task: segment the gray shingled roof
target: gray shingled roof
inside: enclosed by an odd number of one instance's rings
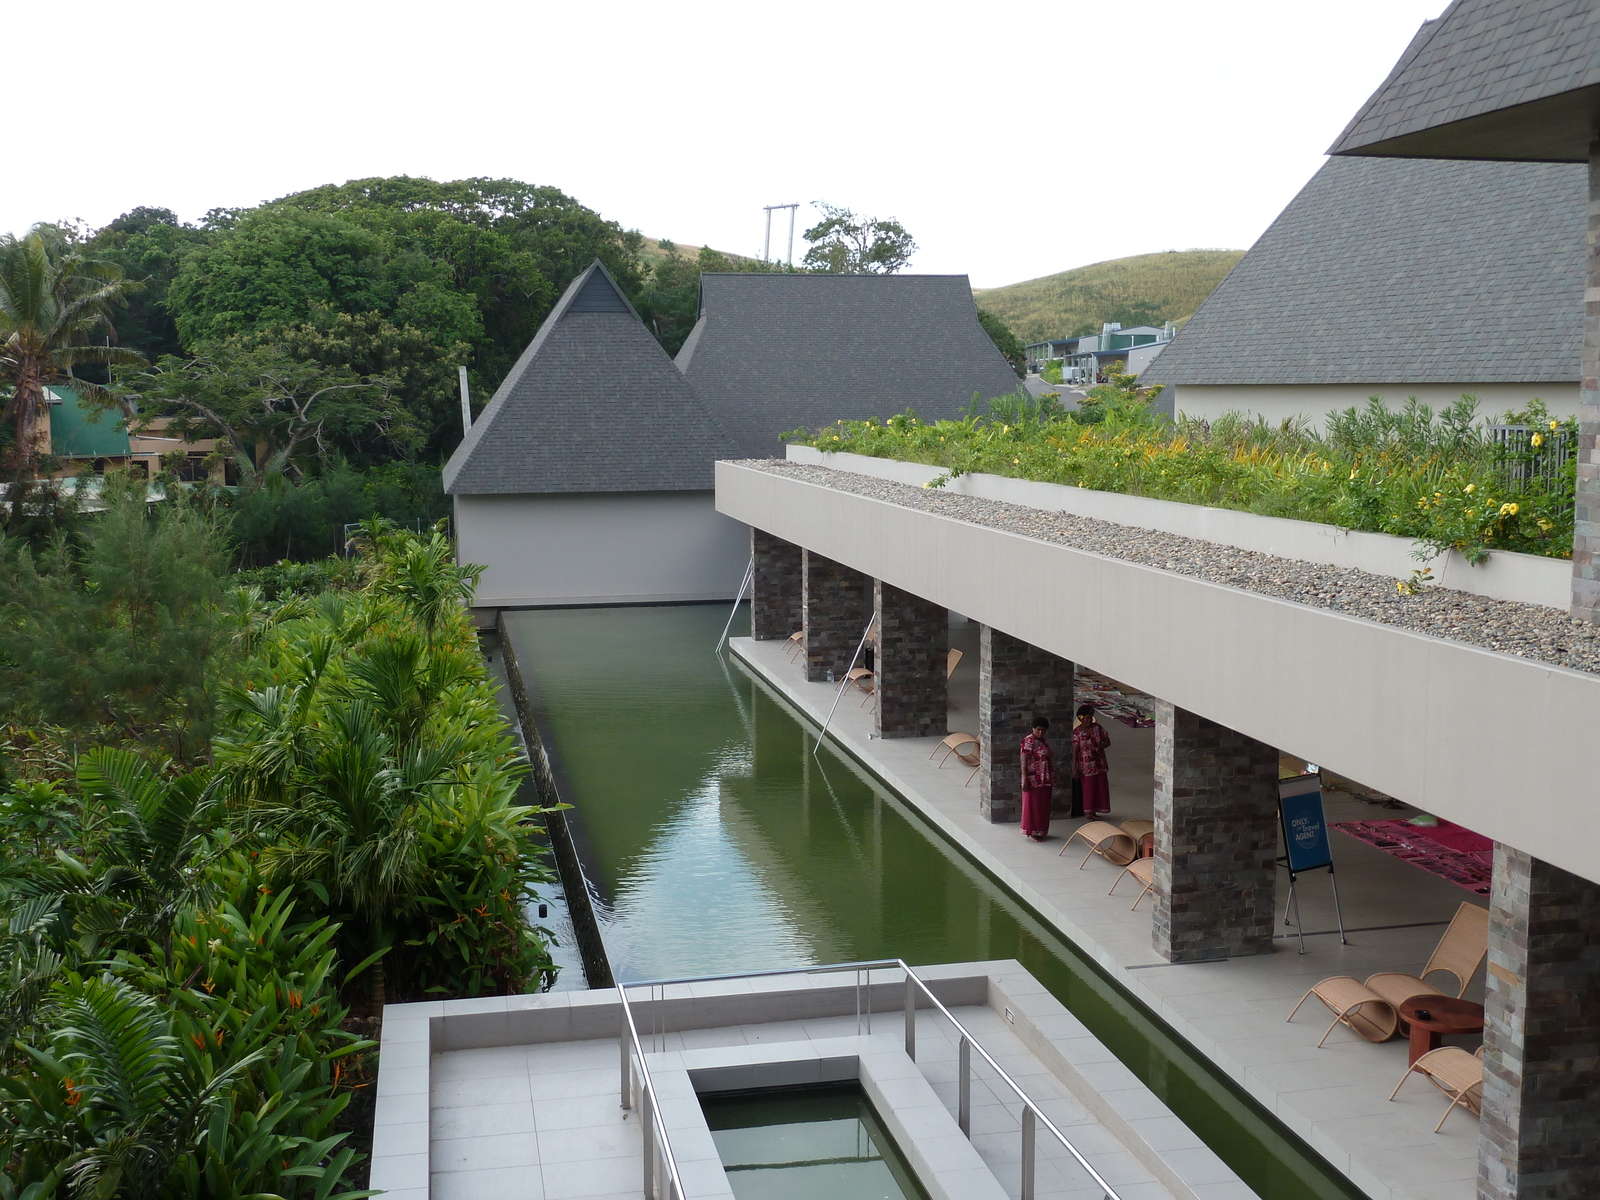
[[[1391,73],[1337,139],[1329,153],[1475,158],[1534,161],[1586,161],[1600,102],[1600,5],[1591,0],[1455,0],[1440,18],[1424,24]]]
[[[1580,377],[1587,169],[1579,165],[1337,157],[1325,163],[1142,376],[1142,382],[1170,384],[1389,384],[1575,381]]]
[[[911,407],[926,418],[950,418],[978,392],[986,398],[1014,391],[1020,382],[980,325],[966,275],[887,275],[729,274],[703,274],[700,319],[676,359],[688,380],[749,457],[783,453],[779,433],[799,427],[821,427],[843,418],[887,417]]]
[[[708,490],[713,486],[713,460],[738,455],[734,443],[710,415],[598,260],[570,285],[443,469],[445,491],[455,494]]]

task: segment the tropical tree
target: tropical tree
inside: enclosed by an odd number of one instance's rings
[[[40,224],[23,237],[0,235],[0,388],[8,392],[3,412],[14,428],[12,475],[30,476],[41,449],[40,423],[47,386],[70,381],[78,392],[93,403],[108,406],[116,401],[112,392],[73,375],[79,365],[142,365],[145,359],[133,351],[108,344],[114,332],[110,312],[129,286],[116,263],[85,256],[57,228]]]
[[[804,239],[811,244],[803,260],[805,267],[816,271],[838,274],[888,274],[904,268],[918,248],[911,234],[897,220],[858,216],[849,209],[818,201],[814,205],[824,213],[824,219],[803,233]]]

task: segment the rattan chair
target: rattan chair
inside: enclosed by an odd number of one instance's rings
[[[1488,934],[1488,910],[1468,902],[1463,901],[1419,976],[1395,972],[1378,973],[1368,977],[1365,983],[1366,988],[1398,1010],[1403,1002],[1417,995],[1452,995],[1460,999],[1486,957]],[[1435,972],[1444,972],[1454,976],[1458,989],[1453,993],[1447,993],[1427,982],[1426,977]]]
[[[1306,1000],[1315,995],[1335,1017],[1318,1042],[1316,1047],[1321,1048],[1333,1029],[1342,1023],[1366,1040],[1379,1044],[1393,1036],[1398,1026],[1398,1016],[1393,1006],[1374,994],[1353,977],[1334,977],[1321,981],[1305,994],[1286,1019],[1291,1022]]]
[[[1392,1102],[1400,1089],[1413,1072],[1419,1073],[1450,1098],[1450,1102],[1435,1128],[1435,1134],[1440,1131],[1445,1120],[1458,1105],[1476,1114],[1481,1113],[1484,1073],[1481,1046],[1475,1055],[1460,1048],[1447,1046],[1427,1052],[1409,1066],[1389,1098]]]
[[[1079,867],[1080,871],[1091,857],[1097,854],[1118,867],[1126,867],[1137,859],[1137,842],[1120,828],[1105,821],[1089,821],[1073,832],[1058,852],[1058,856],[1062,855],[1074,840],[1081,839],[1090,847]]]
[[[952,753],[963,763],[973,768],[964,786],[969,786],[981,765],[980,739],[969,733],[956,732],[948,735],[937,745],[929,755],[930,760],[942,748],[945,752],[937,767],[942,768]]]
[[[1152,892],[1155,858],[1137,858],[1126,866],[1108,891],[1108,895],[1112,894],[1125,876],[1133,875],[1136,880],[1142,883],[1143,887],[1132,906],[1131,910],[1136,910],[1144,897]]]

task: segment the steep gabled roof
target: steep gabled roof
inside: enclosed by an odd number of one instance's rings
[[[1579,378],[1583,312],[1586,169],[1580,165],[1334,157],[1313,177],[1143,375],[1140,382],[1171,384],[1362,384],[1534,382],[1574,381]]]
[[[1440,18],[1425,23],[1387,78],[1333,144],[1330,154],[1564,162],[1586,160],[1600,114],[1600,7],[1591,0],[1455,0]]]
[[[572,282],[443,469],[445,491],[455,494],[708,490],[713,486],[712,462],[736,454],[733,442],[707,411],[598,260]]]
[[[926,418],[950,418],[978,392],[985,398],[1015,391],[1019,380],[979,324],[968,280],[964,275],[707,274],[703,275],[699,321],[676,359],[685,376],[747,456],[782,454],[779,433],[802,426],[820,427],[842,418],[887,417],[911,407]]]

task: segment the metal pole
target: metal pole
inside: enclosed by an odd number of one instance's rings
[[[1303,925],[1299,908],[1295,874],[1291,871],[1291,887],[1290,896],[1293,903],[1295,916],[1295,923],[1299,940],[1299,948],[1298,952],[1301,956],[1305,953]]]
[[[625,1110],[632,1108],[631,1097],[632,1088],[631,1053],[626,1019],[624,1015],[623,1028],[619,1039],[621,1052],[620,1077],[620,1091],[621,1107]]]
[[[472,418],[467,366],[461,364],[458,368],[460,399],[464,435],[469,432],[472,426]]]
[[[793,267],[793,245],[798,204],[793,204],[789,206],[791,214],[789,229],[788,248],[788,253],[787,260],[789,265]]]
[[[1035,1194],[1035,1121],[1033,1107],[1025,1103],[1023,1107],[1021,1139],[1021,1179],[1020,1196],[1021,1200],[1034,1200]]]
[[[849,672],[853,670],[863,651],[876,620],[876,614],[870,619],[860,642],[836,694],[834,701],[813,751],[814,756],[819,754],[822,741],[825,737],[838,704],[849,682]]]
[[[959,1043],[959,1080],[958,1125],[964,1135],[971,1138],[971,1049],[969,1040],[963,1035]]]
[[[1335,904],[1337,921],[1341,939],[1341,944],[1348,945],[1342,920],[1342,911],[1334,868],[1330,862],[1329,871]]]
[[[770,258],[770,246],[771,206],[765,207],[766,226],[766,230],[764,243],[763,262],[768,262]]]
[[[719,651],[727,639],[728,632],[736,616],[739,606],[743,600],[746,589],[753,581],[754,555],[752,554],[744,573],[730,615],[718,640],[717,647]]]
[[[908,969],[905,982],[905,1014],[904,1019],[905,1029],[904,1038],[906,1055],[915,1062],[916,1054],[915,1017],[916,985],[914,977]]]
[[[654,1198],[657,1194],[655,1185],[656,1171],[654,1112],[647,1089],[641,1096],[640,1111],[642,1123],[643,1147],[643,1195]]]

